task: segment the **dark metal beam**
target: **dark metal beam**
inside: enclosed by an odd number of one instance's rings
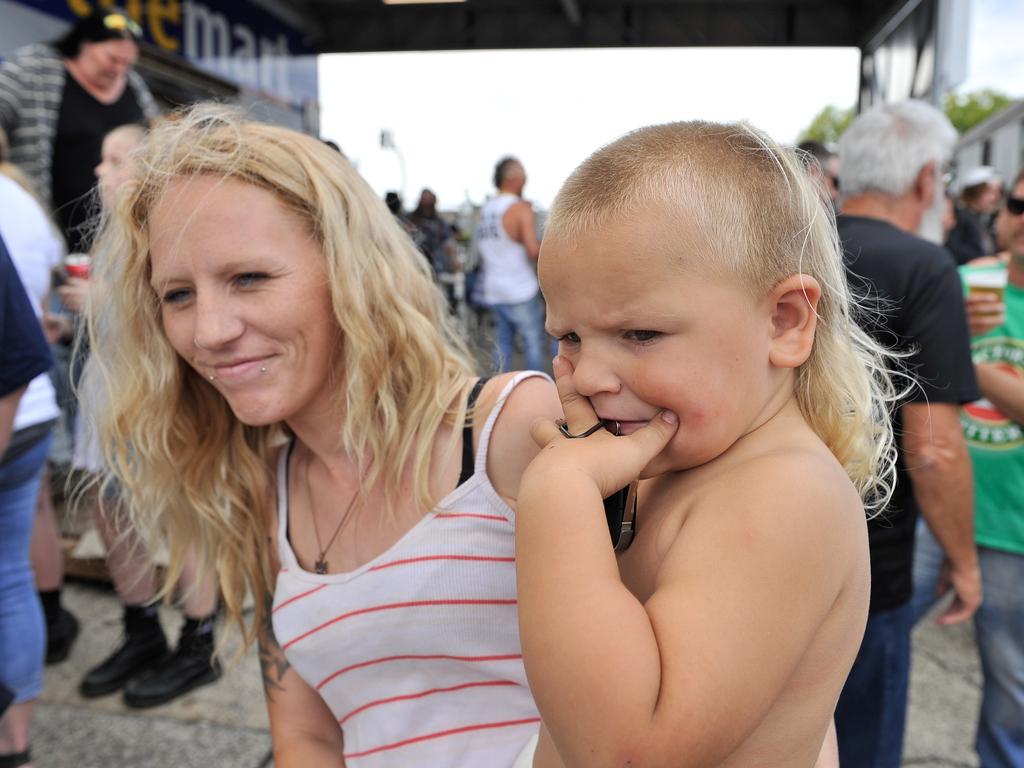
[[[577,27],[581,25],[582,19],[579,7],[576,0],[561,0],[562,6],[566,16],[571,26]]]
[[[878,15],[865,10],[886,0],[847,0],[843,2],[819,0],[592,0],[520,0],[472,0],[456,5],[386,6],[378,0],[352,0],[348,2],[312,1],[309,9],[325,23],[323,51],[383,51],[648,46],[855,46],[863,41],[866,23],[877,23]]]

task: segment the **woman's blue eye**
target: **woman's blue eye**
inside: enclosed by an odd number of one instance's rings
[[[570,332],[561,336],[556,339],[559,343],[578,344],[580,340],[577,334],[573,332]]]
[[[184,302],[189,297],[190,293],[187,289],[177,289],[175,290],[169,291],[163,295],[162,300],[164,304],[176,304]]]

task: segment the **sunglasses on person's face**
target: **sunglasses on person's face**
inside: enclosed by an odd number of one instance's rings
[[[1006,211],[1012,215],[1018,216],[1024,213],[1024,198],[1016,197],[1008,195],[1006,199]]]
[[[117,31],[126,31],[134,37],[143,37],[143,30],[134,20],[122,14],[109,14],[103,18],[103,23],[106,28]]]

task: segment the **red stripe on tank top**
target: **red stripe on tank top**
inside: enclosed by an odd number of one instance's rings
[[[344,667],[334,672],[317,684],[316,689],[320,690],[329,682],[351,671],[371,666],[397,661],[408,661],[445,660],[467,662],[507,661],[517,661],[522,659],[522,654],[514,654],[479,656],[437,655],[398,655],[369,660]]]
[[[272,613],[276,613],[280,609],[305,597],[319,591],[329,585],[326,584],[321,584],[321,585],[294,596],[284,601],[272,609]]]
[[[446,560],[463,561],[490,562],[515,563],[514,557],[481,556],[461,555],[430,555],[417,557],[401,559],[380,564],[368,569],[370,571],[375,571],[397,566],[428,561]]]
[[[529,724],[536,724],[540,722],[540,717],[490,723],[481,723],[429,734],[425,734],[420,736],[358,752],[344,754],[343,759],[349,760],[368,756],[374,754],[403,747],[420,742],[452,736],[474,731],[503,728]]]
[[[462,518],[471,518],[489,520],[499,521],[510,524],[510,521],[505,517],[498,515],[491,515],[472,513],[435,513],[435,518],[453,519]]]
[[[452,693],[475,688],[501,686],[521,686],[517,682],[509,680],[491,680],[459,684],[448,687],[430,689],[416,693],[393,696],[372,701],[352,710],[338,719],[339,725],[343,725],[347,721],[356,715],[372,708],[392,703],[423,698],[428,696],[445,693]]]
[[[471,606],[496,605],[507,606],[516,605],[517,601],[513,599],[497,600],[473,599],[457,599],[455,600],[436,600],[414,601],[374,606],[344,613],[329,620],[301,634],[282,645],[282,650],[286,650],[300,641],[314,634],[327,627],[353,617],[376,612],[411,608],[428,607],[434,607],[450,605]]]

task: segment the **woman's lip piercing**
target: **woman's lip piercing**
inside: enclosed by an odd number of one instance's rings
[[[267,368],[266,366],[261,366],[259,370],[260,370],[260,373],[266,373],[268,369]]]

